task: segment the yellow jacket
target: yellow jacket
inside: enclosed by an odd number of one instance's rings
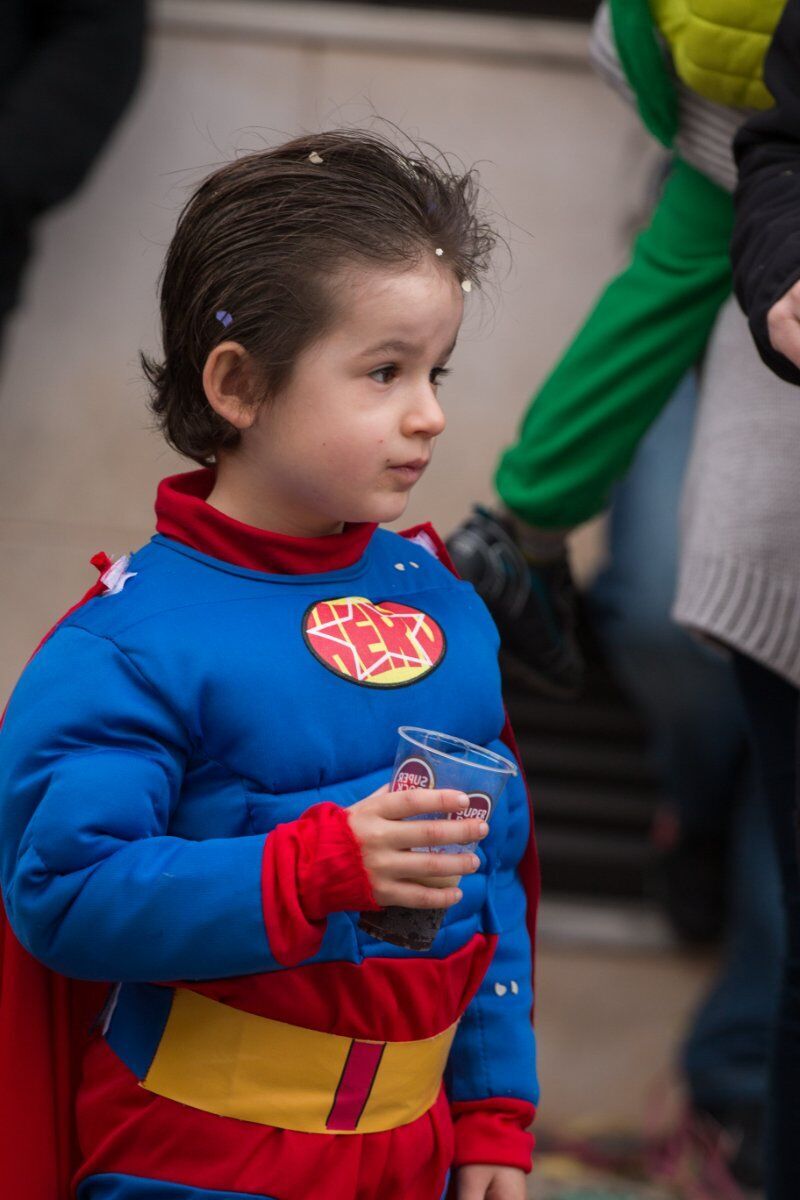
[[[773,100],[763,82],[763,61],[787,0],[649,0],[652,16],[670,48],[677,74],[692,89],[708,99],[734,107],[765,109],[772,106]]]

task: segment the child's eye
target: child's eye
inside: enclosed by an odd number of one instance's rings
[[[375,381],[382,383],[389,383],[396,373],[396,367],[393,363],[388,365],[383,366],[369,373],[370,377],[374,379],[377,376],[385,376],[389,374],[390,378],[380,378]]]
[[[388,384],[397,375],[397,368],[395,364],[390,364],[380,367],[369,373],[369,377],[374,379],[381,384]],[[437,367],[431,371],[430,378],[431,383],[436,386],[450,373],[449,369]]]

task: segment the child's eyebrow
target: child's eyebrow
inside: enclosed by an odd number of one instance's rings
[[[390,352],[417,352],[419,348],[416,344],[405,341],[401,339],[386,340],[362,352],[365,356],[385,351]]]
[[[393,340],[384,341],[362,352],[362,357],[364,357],[375,354],[379,352],[408,352],[414,354],[418,354],[422,348],[414,343],[410,343],[401,339],[391,339]],[[454,341],[450,347],[446,350],[443,356],[445,358],[449,358],[455,348],[456,342]]]

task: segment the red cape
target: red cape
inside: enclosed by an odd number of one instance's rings
[[[28,954],[14,935],[0,903],[0,1195],[19,1200],[69,1200],[71,1179],[80,1162],[75,1127],[75,1097],[84,1051],[108,990],[108,985],[72,980],[54,973]],[[534,945],[536,908],[539,894],[539,868],[531,814],[531,835],[520,868],[528,896],[528,928]],[[403,532],[409,539],[423,533],[432,543],[438,557],[454,574],[458,574],[440,537],[428,523]],[[105,554],[95,555],[90,562],[101,572],[101,578],[65,616],[107,589],[101,579],[112,562]],[[500,735],[522,767],[509,720]],[[37,647],[35,654],[61,622],[57,623]]]
[[[0,1194],[19,1200],[68,1200],[71,1177],[78,1163],[74,1121],[74,1101],[84,1049],[107,992],[107,985],[70,980],[47,969],[24,949],[12,932],[0,902]],[[100,578],[65,616],[107,589]],[[112,563],[107,554],[97,554],[90,560],[102,575]],[[35,654],[58,626],[59,621],[36,648]]]

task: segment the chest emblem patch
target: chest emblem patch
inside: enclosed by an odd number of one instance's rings
[[[369,687],[398,687],[417,682],[435,669],[445,656],[446,640],[441,627],[427,614],[415,608],[391,601],[376,603],[362,597],[346,597],[314,603],[305,613],[303,628],[304,637],[312,653],[329,670],[347,680]]]

